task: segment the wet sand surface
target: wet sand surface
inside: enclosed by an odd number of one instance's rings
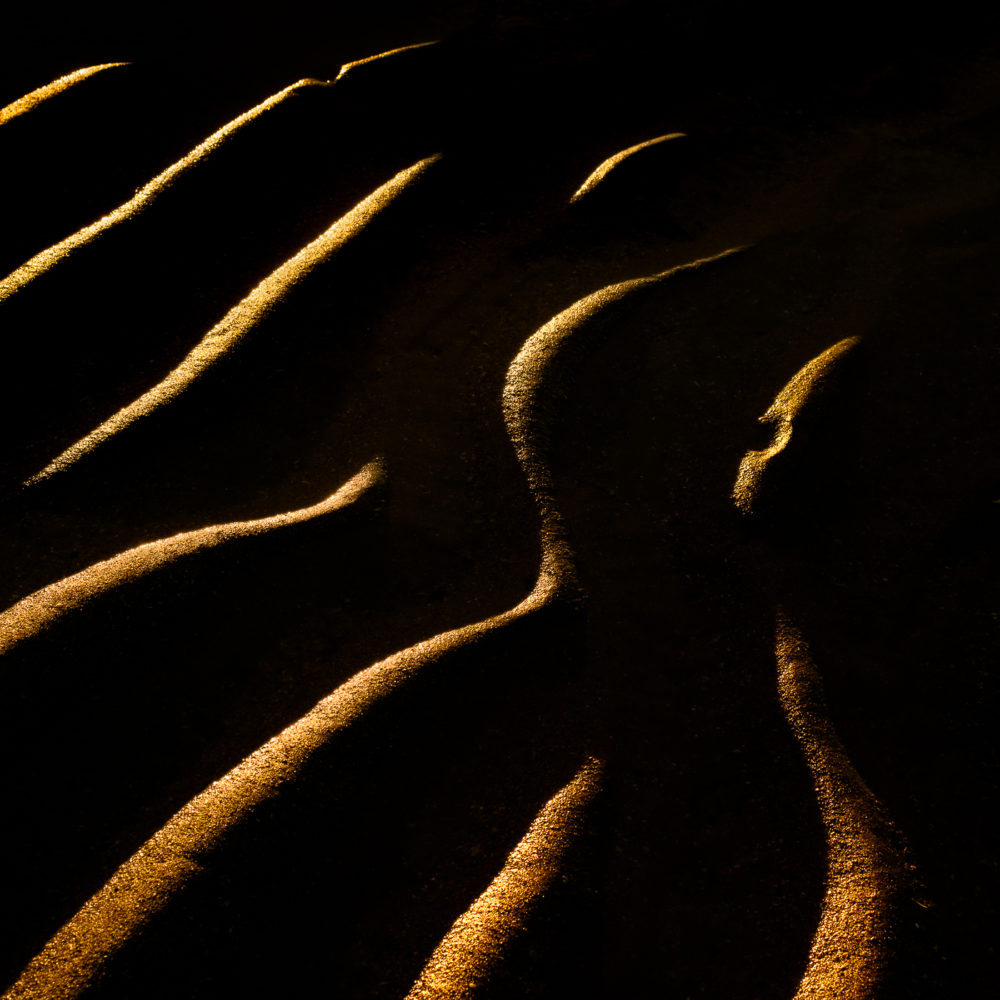
[[[161,34],[68,19],[54,36],[26,21],[23,49],[0,72],[0,181],[9,203],[0,240],[0,417],[8,433],[0,464],[0,709],[5,997],[159,998],[336,994],[347,998],[633,996],[880,1000],[983,994],[995,979],[997,707],[1000,375],[1000,36],[984,14],[883,24],[850,3],[817,27],[801,10],[718,1],[647,14],[634,3],[453,3],[370,16],[290,9],[271,32],[182,8]]]

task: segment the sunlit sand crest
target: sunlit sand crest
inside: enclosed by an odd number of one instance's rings
[[[811,945],[807,968],[794,1000],[875,1000],[891,955],[889,944],[895,918],[894,910],[905,883],[905,866],[897,833],[879,813],[879,804],[853,766],[828,716],[819,673],[799,632],[780,609],[777,614],[776,645],[779,690],[782,706],[813,776],[828,846],[826,889],[820,921]]]
[[[30,92],[0,109],[0,126],[13,119],[32,110],[39,105],[75,85],[99,73],[109,69],[129,65],[127,62],[115,62],[85,67],[63,76]]]
[[[175,560],[235,539],[248,537],[312,519],[345,507],[385,478],[380,462],[368,463],[361,471],[329,497],[312,506],[259,519],[214,525],[146,543],[118,554],[29,595],[0,615],[0,656],[25,639],[44,630],[64,615],[81,607],[101,594],[136,581]]]
[[[766,449],[748,451],[742,460],[732,494],[736,506],[744,513],[751,513],[767,463],[786,448],[793,435],[793,422],[813,392],[831,372],[836,362],[861,340],[858,336],[842,339],[803,366],[781,391],[769,408],[759,419],[760,424],[773,426],[775,430],[772,442]]]
[[[307,87],[325,87],[331,84],[319,80],[303,79],[287,87],[239,116],[212,134],[189,153],[148,182],[130,199],[104,217],[35,255],[0,282],[0,303],[79,249],[85,246],[115,226],[125,222],[146,209],[170,187],[171,183],[219,149],[242,128],[286,100],[297,91]]]
[[[143,186],[134,196],[107,215],[35,255],[0,282],[0,303],[80,248],[95,240],[111,228],[132,218],[146,209],[182,174],[192,169],[221,147],[239,131],[304,88],[333,86],[334,81],[303,78],[261,102],[217,130],[185,156],[171,165]],[[79,70],[21,98],[0,112],[0,124],[7,119],[2,116],[8,112],[11,118],[51,95],[101,70],[127,63],[113,63]],[[337,80],[351,68],[386,58],[398,53],[437,43],[427,42],[398,48],[345,64],[338,75]],[[22,102],[32,102],[21,108]]]
[[[396,48],[357,60],[346,63],[342,66],[334,82],[344,77],[348,72],[357,67],[375,62],[400,53],[419,49],[439,44],[436,40],[426,42],[416,43]]]
[[[600,789],[602,763],[591,757],[574,779],[549,800],[533,821],[528,831],[509,856],[503,868],[490,885],[455,922],[433,953],[418,980],[407,995],[407,1000],[453,1000],[473,996],[503,956],[513,938],[521,932],[535,907],[563,871],[566,855],[583,826],[588,807]]]
[[[571,203],[577,202],[598,186],[611,171],[628,158],[641,151],[664,142],[685,137],[685,133],[678,133],[667,134],[636,144],[613,155],[602,162],[586,179],[570,199]]]
[[[142,417],[147,416],[178,396],[213,365],[232,350],[285,296],[317,267],[328,260],[384,210],[441,156],[435,154],[400,172],[365,198],[323,233],[274,271],[235,306],[210,330],[180,364],[156,385],[61,454],[22,485],[29,486],[67,468],[83,456]]]
[[[637,290],[660,282],[679,272],[700,267],[739,252],[742,248],[733,249],[650,276],[625,281],[604,287],[573,304],[553,318],[528,339],[509,368],[503,395],[503,408],[507,429],[541,514],[542,561],[538,587],[544,590],[575,587],[576,581],[571,548],[564,519],[555,495],[555,485],[546,459],[547,431],[544,418],[539,419],[540,386],[556,367],[562,350],[571,340],[576,332],[603,309]]]

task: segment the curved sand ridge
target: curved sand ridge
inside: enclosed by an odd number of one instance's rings
[[[766,449],[748,451],[742,459],[732,494],[736,506],[744,513],[751,514],[768,461],[785,449],[793,435],[793,422],[809,397],[829,375],[837,361],[861,341],[857,336],[841,340],[803,366],[781,391],[768,409],[759,419],[759,423],[774,426],[774,439]]]
[[[571,204],[579,201],[599,185],[612,170],[624,161],[643,150],[668,141],[686,137],[684,133],[677,132],[667,134],[639,143],[620,151],[604,160],[586,179],[569,200]]]
[[[530,337],[509,368],[503,395],[504,413],[509,433],[540,511],[542,556],[537,585],[516,607],[491,618],[440,634],[397,653],[355,675],[182,808],[122,866],[55,936],[29,965],[4,997],[69,998],[80,996],[104,965],[210,862],[210,856],[228,834],[302,772],[308,760],[345,728],[358,723],[376,703],[457,649],[475,644],[527,615],[539,612],[557,600],[578,594],[572,556],[544,457],[548,436],[547,416],[539,399],[553,373],[555,362],[570,336],[608,304],[673,272],[609,286],[576,303]],[[537,839],[529,834],[528,853]]]
[[[46,629],[62,616],[83,607],[101,594],[129,584],[173,561],[234,540],[260,534],[325,515],[348,506],[369,490],[384,481],[385,475],[379,460],[367,465],[333,494],[315,505],[265,518],[214,525],[143,544],[95,564],[75,574],[30,594],[0,615],[0,656],[22,641]]]
[[[813,776],[828,848],[826,888],[819,925],[812,941],[807,968],[796,993],[796,1000],[871,1000],[876,996],[890,956],[888,942],[894,926],[896,902],[902,890],[906,871],[898,833],[885,817],[878,802],[855,769],[829,718],[821,676],[800,633],[779,605],[776,614],[776,649],[779,694],[783,710]],[[840,340],[802,367],[780,392],[759,422],[776,428],[772,444],[764,450],[747,452],[742,461],[732,495],[737,508],[751,515],[769,462],[787,446],[794,432],[793,422],[841,358],[861,341],[858,336]]]
[[[0,109],[0,126],[13,119],[32,110],[40,104],[95,75],[109,69],[128,65],[128,62],[116,62],[85,67],[63,76],[28,93]]]
[[[896,904],[906,885],[906,869],[898,833],[885,817],[879,803],[852,764],[830,720],[823,693],[821,676],[799,631],[778,608],[776,628],[776,650],[780,700],[813,776],[828,845],[827,882],[821,917],[810,950],[808,964],[795,1000],[871,1000],[879,995],[879,988],[891,957],[890,940],[894,928]]]
[[[523,927],[540,899],[559,876],[566,855],[584,823],[588,806],[599,791],[603,764],[591,757],[571,781],[546,803],[491,884],[456,921],[432,955],[416,983],[407,995],[407,1000],[454,1000],[475,995],[514,938]]]
[[[435,155],[424,159],[400,172],[365,198],[324,232],[269,275],[212,327],[177,367],[156,385],[58,456],[43,469],[24,482],[25,487],[39,482],[68,467],[102,443],[139,419],[150,414],[178,396],[213,365],[232,350],[284,298],[316,268],[333,257],[345,244],[360,233],[441,156]]]
[[[656,274],[606,286],[578,301],[557,315],[529,338],[509,368],[503,395],[503,407],[507,429],[541,513],[542,562],[536,591],[577,586],[572,551],[564,518],[559,507],[552,473],[546,458],[550,399],[539,391],[542,382],[556,373],[563,359],[563,353],[579,330],[604,309],[640,289],[659,283],[680,272],[700,267],[739,252],[739,247]]]

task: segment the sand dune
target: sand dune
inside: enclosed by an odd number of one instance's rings
[[[4,801],[5,997],[218,997],[333,993],[346,998],[632,996],[926,1000],[987,992],[998,887],[989,817],[995,807],[997,477],[995,467],[999,64],[988,34],[948,18],[882,29],[858,7],[828,20],[824,45],[789,46],[764,12],[727,1],[656,14],[604,0],[584,5],[470,5],[396,29],[390,14],[287,16],[294,45],[239,46],[235,27],[151,62],[147,47],[80,44],[75,62],[4,66],[7,94],[56,78],[2,109],[0,183],[17,204],[0,301],[5,354],[0,419],[8,435],[0,472],[1,795]]]

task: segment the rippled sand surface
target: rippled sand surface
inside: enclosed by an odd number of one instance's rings
[[[268,30],[204,18],[197,44],[120,27],[63,32],[9,61],[0,77],[0,178],[9,208],[0,239],[1,420],[8,433],[0,462],[0,795],[4,804],[2,989],[9,998],[200,998],[334,995],[347,998],[702,997],[753,1000],[887,1000],[987,994],[994,978],[997,630],[1000,253],[1000,52],[987,17],[881,25],[851,3],[828,21],[822,47],[792,7],[763,11],[729,0],[647,14],[631,3],[440,4],[425,13],[291,15]]]

